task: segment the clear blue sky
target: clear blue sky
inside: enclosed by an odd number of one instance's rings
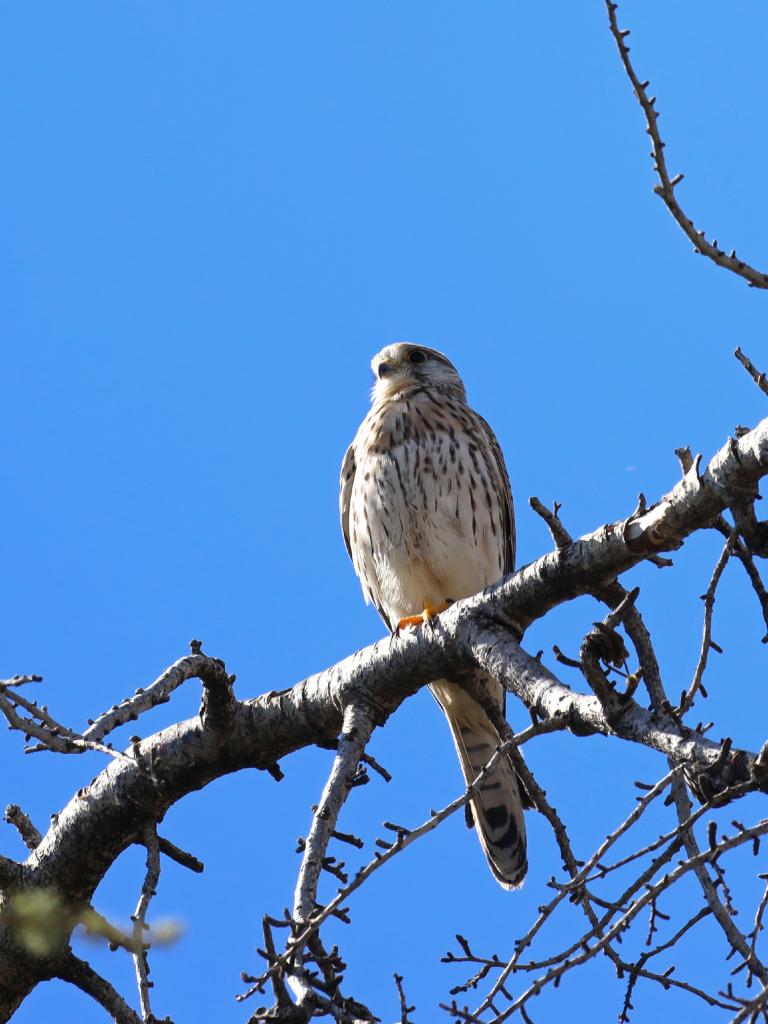
[[[526,507],[529,494],[563,502],[566,524],[577,534],[632,511],[638,490],[657,497],[678,478],[672,449],[684,443],[711,454],[737,423],[755,423],[766,407],[730,354],[737,342],[767,367],[765,296],[697,257],[654,195],[647,136],[611,39],[602,4],[331,2],[29,0],[0,5],[0,94],[2,101],[0,360],[5,426],[1,470],[4,516],[1,675],[40,671],[51,711],[75,726],[153,678],[197,636],[237,674],[240,697],[287,685],[382,635],[382,624],[364,604],[340,538],[336,505],[338,463],[367,406],[370,356],[392,339],[423,342],[448,352],[504,446],[517,499],[520,559],[527,562],[549,547],[547,531]],[[261,913],[289,905],[298,859],[294,849],[330,764],[328,751],[309,750],[286,761],[283,784],[255,772],[223,780],[169,812],[163,832],[207,863],[202,878],[166,863],[154,912],[186,920],[185,939],[154,959],[154,1012],[181,1022],[244,1022],[255,1007],[236,1006],[240,970],[255,970]],[[733,8],[714,3],[628,3],[621,8],[639,70],[658,95],[671,172],[685,171],[680,197],[701,228],[766,269],[768,145],[752,100],[768,91],[767,11],[755,0]],[[457,930],[503,957],[531,920],[559,863],[551,834],[529,814],[531,875],[522,894],[506,895],[492,882],[474,836],[454,820],[379,875],[351,904],[354,925],[337,936],[349,958],[348,987],[389,1021],[396,1017],[392,971],[402,972],[420,1024],[438,1019],[437,1002],[461,977],[437,962]],[[426,691],[402,707],[371,748],[396,777],[353,792],[344,821],[372,840],[383,818],[413,825],[460,790],[448,733]],[[661,759],[606,740],[551,737],[526,753],[584,857],[633,804],[632,779],[662,775]],[[768,659],[755,603],[734,566],[729,569],[714,635],[728,650],[715,666],[707,715],[752,748],[765,740],[763,679]],[[642,606],[657,633],[670,693],[687,686],[698,649],[702,594],[718,549],[714,538],[701,538],[676,555],[674,571],[637,570]],[[2,802],[19,802],[40,825],[101,767],[99,758],[22,757],[20,735],[2,734]],[[536,1002],[534,1020],[615,1019],[623,994],[606,962]],[[16,1017],[23,1024],[51,1018],[98,1022],[104,1015],[80,993],[58,985],[40,987]],[[574,648],[599,612],[585,600],[546,619],[528,637],[529,649]],[[118,921],[132,912],[141,875],[141,854],[133,849],[97,892],[96,906]],[[689,1000],[639,986],[635,1019],[722,1019]],[[140,724],[145,733],[196,711],[200,690],[194,682]],[[721,937],[704,926],[690,944],[704,980],[725,951]],[[97,951],[78,945],[135,999],[128,957]],[[4,826],[1,851],[20,856],[17,835]],[[744,872],[744,920],[755,895]]]

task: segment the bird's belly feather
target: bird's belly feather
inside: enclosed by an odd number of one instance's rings
[[[438,434],[431,444],[411,440],[374,455],[370,471],[355,485],[351,504],[353,520],[366,542],[359,546],[356,567],[369,598],[374,581],[380,602],[391,622],[422,611],[427,604],[434,606],[472,595],[499,578],[503,571],[503,540],[501,523],[494,520],[490,502],[486,502],[487,485],[482,476],[465,468],[458,472],[459,462],[451,459],[452,438]]]

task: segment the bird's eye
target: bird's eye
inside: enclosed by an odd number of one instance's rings
[[[377,365],[377,374],[381,379],[391,372],[393,368],[391,364],[384,362]]]
[[[409,355],[408,359],[409,363],[414,364],[420,364],[426,362],[426,356],[424,352],[419,350],[413,350]]]

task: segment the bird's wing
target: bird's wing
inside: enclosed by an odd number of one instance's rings
[[[350,537],[349,521],[351,498],[356,468],[354,442],[347,449],[342,463],[340,479],[339,507],[341,526],[345,544],[349,556],[353,559]]]
[[[353,488],[357,466],[356,461],[355,446],[354,441],[347,449],[342,464],[340,478],[339,511],[342,531],[346,548],[360,581],[366,601],[372,603],[391,632],[393,627],[389,617],[381,602],[375,581],[370,579],[355,554],[350,526],[350,510]]]
[[[513,572],[515,560],[516,537],[514,509],[510,483],[502,450],[492,429],[485,419],[477,413],[478,421],[487,441],[488,453],[488,463],[492,481],[498,500],[501,514],[504,549],[504,574]]]

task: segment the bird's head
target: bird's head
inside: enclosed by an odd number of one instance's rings
[[[420,388],[441,392],[465,402],[466,395],[463,383],[453,364],[441,353],[433,349],[408,343],[396,343],[387,346],[374,357],[371,364],[375,379],[372,395],[374,403]]]

